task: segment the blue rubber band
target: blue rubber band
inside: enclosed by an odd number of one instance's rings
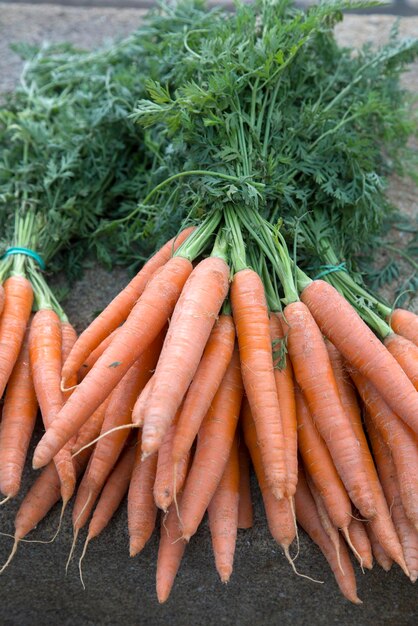
[[[11,255],[22,254],[30,257],[37,262],[37,263],[42,270],[46,269],[45,263],[41,256],[36,252],[30,249],[23,247],[11,247],[7,249],[2,258],[6,258]]]
[[[315,276],[313,280],[317,280],[331,273],[339,271],[343,271],[347,272],[346,263],[344,262],[339,263],[341,264],[335,265],[328,265],[320,266],[323,268],[321,272]]]

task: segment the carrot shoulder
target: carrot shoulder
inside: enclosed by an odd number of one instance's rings
[[[100,343],[126,319],[154,273],[170,259],[174,251],[181,245],[195,228],[191,227],[184,230],[176,237],[168,241],[142,268],[138,273],[128,284],[109,304],[80,336],[63,366],[62,377],[64,388],[68,379],[78,371],[94,349],[98,347]]]
[[[393,331],[411,341],[418,346],[418,315],[414,314],[413,312],[402,309],[395,309],[390,317],[390,323]]]
[[[3,311],[0,320],[0,398],[1,398],[19,354],[32,308],[33,300],[33,290],[30,282],[22,276],[12,276],[5,281],[4,286],[5,299]]]
[[[399,364],[346,300],[329,284],[320,280],[312,281],[302,292],[301,298],[309,308],[324,335],[329,338],[346,360],[372,382],[387,403],[414,432],[418,435],[418,394]]]

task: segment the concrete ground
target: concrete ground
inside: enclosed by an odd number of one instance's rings
[[[269,536],[258,490],[253,484],[255,523],[251,530],[239,532],[234,573],[227,587],[220,583],[215,570],[206,521],[188,547],[170,599],[165,606],[158,606],[155,591],[157,532],[139,557],[130,560],[128,553],[128,537],[125,504],[102,536],[92,542],[84,563],[86,591],[81,588],[75,561],[65,577],[64,567],[71,541],[71,522],[68,512],[61,533],[53,545],[23,544],[10,567],[2,575],[0,583],[0,625],[5,626],[75,626],[118,625],[165,626],[168,622],[179,626],[220,624],[250,626],[267,625],[328,626],[333,624],[348,625],[411,626],[418,621],[417,591],[396,566],[387,574],[377,566],[364,574],[356,567],[359,595],[365,603],[360,607],[353,607],[342,597],[322,555],[301,531],[299,556],[296,563],[300,572],[322,580],[324,584],[316,584],[293,574],[280,549]],[[80,9],[49,6],[0,4],[0,92],[13,88],[20,68],[19,59],[7,47],[14,41],[73,41],[79,45],[94,46],[113,36],[122,36],[131,31],[141,18],[141,11],[130,9]],[[125,284],[128,275],[120,269],[109,274],[99,267],[88,271],[75,286],[65,307],[70,317],[80,330],[88,323],[94,312],[106,304]],[[340,41],[351,45],[385,38],[393,18],[370,16],[349,16],[338,31]],[[393,179],[390,192],[398,205],[418,218],[417,190],[409,183]],[[14,513],[19,505],[20,498],[0,509],[0,531],[12,534]],[[57,526],[59,513],[57,507],[33,534],[34,538],[49,539]],[[405,34],[418,35],[418,18],[402,20],[401,29]],[[4,562],[11,547],[11,539],[0,536],[0,563]],[[405,79],[408,86],[418,92],[418,67]],[[27,467],[23,492],[34,477]]]

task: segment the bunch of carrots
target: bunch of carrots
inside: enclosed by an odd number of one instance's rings
[[[251,527],[250,460],[261,490],[270,532],[296,571],[289,549],[298,536],[297,522],[322,550],[346,599],[359,604],[353,567],[349,555],[350,549],[363,567],[372,568],[373,558],[387,571],[395,561],[414,583],[418,575],[418,316],[400,308],[379,323],[388,330],[383,343],[363,321],[364,309],[357,310],[328,280],[312,280],[291,260],[283,236],[252,210],[241,211],[228,207],[223,211],[215,209],[200,224],[187,228],[163,246],[69,348],[64,348],[63,327],[52,323],[40,346],[36,340],[35,316],[12,375],[5,398],[0,435],[0,488],[7,497],[15,496],[27,443],[26,424],[32,420],[38,400],[47,430],[34,452],[33,467],[43,470],[26,495],[16,516],[13,551],[3,569],[9,564],[19,544],[61,497],[62,512],[75,490],[77,477],[82,475],[73,506],[74,540],[68,563],[80,531],[90,520],[79,569],[89,542],[105,528],[127,492],[130,556],[140,552],[153,533],[158,508],[163,511],[157,568],[157,594],[160,602],[167,601],[186,546],[208,512],[216,568],[223,583],[232,575],[237,529]],[[18,375],[26,381],[25,406],[30,407],[12,437],[6,433],[14,424],[9,415],[8,393]],[[7,331],[7,294],[0,333]]]

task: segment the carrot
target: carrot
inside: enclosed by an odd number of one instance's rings
[[[72,449],[72,453],[73,455],[80,451],[85,446],[95,439],[100,434],[107,409],[109,403],[111,398],[111,394],[98,408],[83,425],[77,435],[76,440]]]
[[[390,324],[394,332],[406,338],[418,346],[418,316],[412,312],[402,309],[395,309],[390,316]]]
[[[238,523],[239,497],[239,466],[237,437],[235,436],[227,463],[220,482],[208,507],[209,523],[216,568],[222,582],[227,584],[232,573],[236,542]]]
[[[63,406],[64,400],[60,387],[60,378],[62,362],[62,336],[61,323],[57,314],[52,309],[43,309],[36,312],[31,323],[29,337],[29,346],[30,362],[34,386],[44,424],[47,429],[51,426],[57,414]],[[69,445],[65,445],[53,458],[62,484],[61,492],[64,506],[74,493],[76,478]]]
[[[361,566],[371,570],[373,566],[373,560],[372,547],[370,543],[366,529],[373,528],[372,524],[370,522],[364,523],[354,517],[351,521],[348,530],[351,546],[353,553],[359,562]]]
[[[328,337],[348,362],[357,369],[373,383],[386,402],[399,416],[408,425],[418,434],[418,394],[398,363],[350,305],[330,284],[320,280],[312,281],[303,291],[301,297],[310,310],[324,335]]]
[[[0,284],[0,317],[2,313],[4,308],[5,298],[5,290],[2,284]]]
[[[369,538],[373,554],[374,557],[379,565],[387,572],[392,568],[393,561],[385,552],[378,540],[371,526],[367,525],[366,527],[368,538]]]
[[[106,412],[102,428],[102,434],[115,427],[130,423],[132,410],[138,395],[150,378],[160,353],[163,340],[162,332],[144,353],[136,361],[114,390]],[[92,456],[87,479],[89,485],[95,491],[100,490],[118,458],[129,434],[129,428],[110,433],[98,441]]]
[[[147,383],[144,388],[139,395],[135,403],[134,407],[132,411],[132,422],[135,426],[139,428],[143,426],[144,420],[144,411],[148,400],[148,396],[150,395],[154,381],[154,374]]]
[[[20,353],[14,368],[7,387],[0,426],[0,489],[3,494],[9,497],[16,496],[20,488],[22,474],[29,445],[36,419],[38,406],[30,369],[29,358],[29,327],[25,335]]]
[[[14,366],[19,354],[32,308],[33,300],[33,290],[30,282],[22,276],[15,275],[8,278],[4,283],[4,290],[5,298],[3,311],[0,320],[0,398],[1,398]]]
[[[208,506],[222,477],[230,452],[233,442],[238,420],[243,392],[238,350],[235,349],[230,363],[212,404],[204,419],[198,434],[197,446],[191,467],[185,484],[180,511],[180,517],[183,529],[183,536],[188,542],[197,530]]]
[[[86,553],[88,545],[92,539],[98,536],[106,527],[115,513],[128,490],[133,468],[135,456],[135,446],[127,446],[107,481],[101,494],[88,528],[88,532],[79,562],[80,577],[84,587],[82,575],[81,565]]]
[[[109,346],[113,340],[115,336],[119,329],[115,329],[95,348],[85,360],[80,368],[78,373],[78,377],[80,381],[84,379],[87,374],[93,367],[99,358]]]
[[[203,419],[206,414],[223,378],[233,353],[235,337],[235,328],[231,315],[221,315],[213,328],[195,375],[186,396],[175,433],[173,444],[173,460],[178,463],[190,450]]]
[[[386,347],[402,368],[418,392],[418,346],[400,335],[393,333],[385,338],[384,343]]]
[[[244,386],[254,419],[259,444],[267,479],[276,498],[281,499],[286,495],[287,475],[283,430],[274,372],[268,312],[263,283],[257,273],[249,268],[238,272],[234,275],[231,291],[231,302],[237,333]]]
[[[310,412],[300,388],[296,385],[295,389],[298,426],[298,436],[299,450],[304,463],[306,472],[312,479],[324,501],[325,506],[332,523],[338,528],[343,529],[345,536],[351,520],[351,503],[335,467],[327,447],[314,425]]]
[[[240,440],[238,449],[239,453],[239,499],[238,522],[238,529],[247,529],[253,527],[253,509],[250,482],[250,467],[248,450],[242,438]]]
[[[173,310],[185,282],[192,270],[192,263],[183,257],[174,257],[151,280],[138,302],[132,310],[126,322],[120,329],[112,342],[97,361],[95,365],[76,389],[36,448],[33,463],[35,469],[44,466],[68,440],[74,435],[88,418],[106,398],[141,354],[146,350],[161,332]]]
[[[274,372],[279,403],[285,444],[285,455],[287,470],[287,492],[290,497],[295,495],[298,473],[297,446],[297,423],[293,371],[292,365],[288,353],[284,358],[283,365],[279,355],[274,361]],[[276,344],[284,341],[284,332],[283,328],[287,328],[279,313],[271,313],[270,318],[270,332],[274,353]]]
[[[365,404],[369,415],[385,442],[390,448],[396,469],[399,481],[401,497],[406,514],[418,531],[418,449],[415,435],[410,430],[387,405],[370,381],[369,381],[357,371],[349,371]]]
[[[153,386],[147,400],[145,409],[142,439],[142,450],[144,454],[151,454],[158,450],[163,438],[179,407],[196,372],[209,336],[229,289],[229,267],[224,260],[216,256],[212,256],[200,262],[194,269],[186,283],[173,314],[167,335],[155,373]]]
[[[418,575],[418,533],[407,517],[401,500],[398,480],[395,467],[392,456],[388,447],[383,440],[371,419],[367,419],[367,428],[374,455],[376,462],[379,475],[396,529],[401,542],[407,568],[412,582],[416,582]]]
[[[327,560],[332,570],[342,594],[350,601],[357,605],[362,603],[357,594],[356,582],[353,568],[346,548],[344,544],[340,544],[340,558],[342,569],[340,568],[334,546],[322,527],[318,513],[312,496],[310,492],[302,469],[300,468],[297,488],[295,496],[296,515],[298,521],[304,530],[319,547]]]
[[[260,449],[257,440],[257,435],[255,423],[253,418],[248,400],[245,398],[242,405],[241,418],[245,441],[250,454],[261,492],[266,513],[269,530],[273,538],[283,549],[287,558],[291,562],[289,548],[296,535],[296,528],[292,508],[290,505],[289,499],[285,498],[278,500],[274,495],[269,483],[268,483]]]
[[[360,449],[351,424],[343,409],[334,375],[323,337],[307,306],[302,302],[295,302],[285,306],[284,315],[288,325],[287,336],[287,345],[297,381],[304,395],[314,422],[327,446],[339,475],[352,501],[364,517],[373,518],[376,512],[374,501]]]
[[[165,603],[169,596],[183,556],[187,544],[182,538],[182,530],[176,507],[173,502],[169,508],[161,523],[160,538],[157,561],[156,584],[157,595],[159,603]],[[182,494],[178,495],[178,504],[181,505]]]
[[[174,252],[186,239],[195,228],[190,226],[184,230],[176,237],[167,242],[142,268],[138,273],[128,284],[110,303],[80,336],[63,366],[62,377],[63,387],[67,386],[68,379],[78,371],[95,348],[127,318],[139,298],[143,293],[154,273],[168,262]]]
[[[309,475],[305,473],[306,480],[310,491],[315,503],[320,520],[323,528],[333,545],[337,556],[337,559],[340,564],[340,568],[343,572],[340,557],[340,536],[337,527],[332,522],[328,515],[324,502],[315,484],[309,476]]]
[[[343,407],[350,420],[361,449],[376,503],[376,516],[370,523],[381,545],[387,554],[404,569],[405,565],[400,544],[389,511],[363,429],[360,410],[355,389],[347,371],[344,366],[344,361],[341,355],[331,342],[326,341],[327,349],[332,365]]]
[[[130,541],[130,556],[133,557],[141,551],[151,536],[155,526],[157,511],[153,496],[153,487],[155,479],[157,464],[157,455],[152,455],[145,460],[141,461],[141,433],[139,432],[133,471],[129,488],[128,497],[128,525]]]
[[[174,460],[172,452],[174,439],[177,428],[179,412],[177,412],[176,417],[166,434],[162,444],[158,452],[158,458],[156,476],[153,490],[155,503],[161,509],[166,512],[173,501],[176,497],[177,492],[182,491],[188,468],[189,458],[189,452],[177,463]]]

